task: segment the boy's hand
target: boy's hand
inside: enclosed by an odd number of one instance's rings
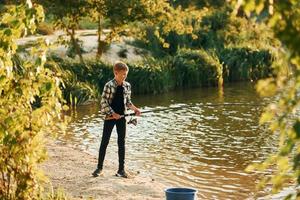
[[[121,118],[121,116],[120,115],[116,113],[112,113],[112,117],[117,120]]]
[[[132,104],[132,105],[129,106],[130,109],[134,111],[136,116],[140,116],[141,115],[141,111],[136,107]]]
[[[141,114],[140,110],[137,108],[134,110],[136,116],[140,116]]]

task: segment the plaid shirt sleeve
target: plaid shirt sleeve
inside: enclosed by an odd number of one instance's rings
[[[131,96],[131,87],[130,83],[127,82],[126,90],[125,94],[125,98],[126,102],[124,103],[126,103],[126,107],[128,107],[132,105]]]
[[[100,109],[102,114],[106,115],[110,115],[114,112],[112,108],[110,107],[109,102],[110,99],[112,95],[112,90],[109,84],[105,84],[103,91],[101,100],[100,105],[101,109]]]

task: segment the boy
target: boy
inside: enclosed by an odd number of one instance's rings
[[[132,104],[131,99],[131,85],[127,82],[125,80],[129,71],[128,66],[124,63],[119,61],[114,64],[113,70],[114,74],[114,79],[106,83],[103,90],[101,102],[101,113],[105,115],[105,119],[104,123],[102,139],[99,151],[98,163],[97,168],[92,174],[95,178],[96,177],[102,174],[103,164],[107,148],[113,127],[116,125],[117,132],[118,138],[118,147],[119,167],[116,176],[121,177],[128,178],[128,174],[126,173],[124,168],[125,152],[126,121],[124,117],[121,118],[120,115],[124,115],[126,108],[128,108],[134,111],[136,115],[141,115],[140,110]]]

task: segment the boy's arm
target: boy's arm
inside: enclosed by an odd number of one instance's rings
[[[128,106],[130,109],[134,111],[137,116],[141,115],[141,113],[139,109],[135,106],[132,104]]]
[[[110,94],[111,91],[108,85],[106,84],[104,87],[103,92],[101,98],[100,106],[101,108],[101,113],[105,115],[112,115],[114,112],[112,108],[110,106],[108,101]]]
[[[126,98],[126,106],[130,109],[134,111],[137,116],[139,116],[141,113],[139,109],[132,103],[131,98],[131,86],[128,82],[129,86],[129,89],[128,94]]]

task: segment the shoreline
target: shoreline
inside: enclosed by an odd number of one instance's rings
[[[42,168],[52,185],[54,189],[61,188],[70,199],[86,199],[93,198],[91,199],[120,200],[158,200],[165,199],[165,195],[164,191],[167,187],[167,183],[154,177],[150,177],[141,173],[138,171],[133,171],[129,170],[129,173],[133,176],[127,179],[118,177],[115,176],[116,170],[113,164],[110,160],[106,160],[106,165],[103,172],[104,172],[103,176],[95,177],[91,175],[97,164],[97,158],[85,152],[83,152],[71,146],[60,144],[52,140],[48,140],[46,147],[47,147],[49,158],[42,164]]]

